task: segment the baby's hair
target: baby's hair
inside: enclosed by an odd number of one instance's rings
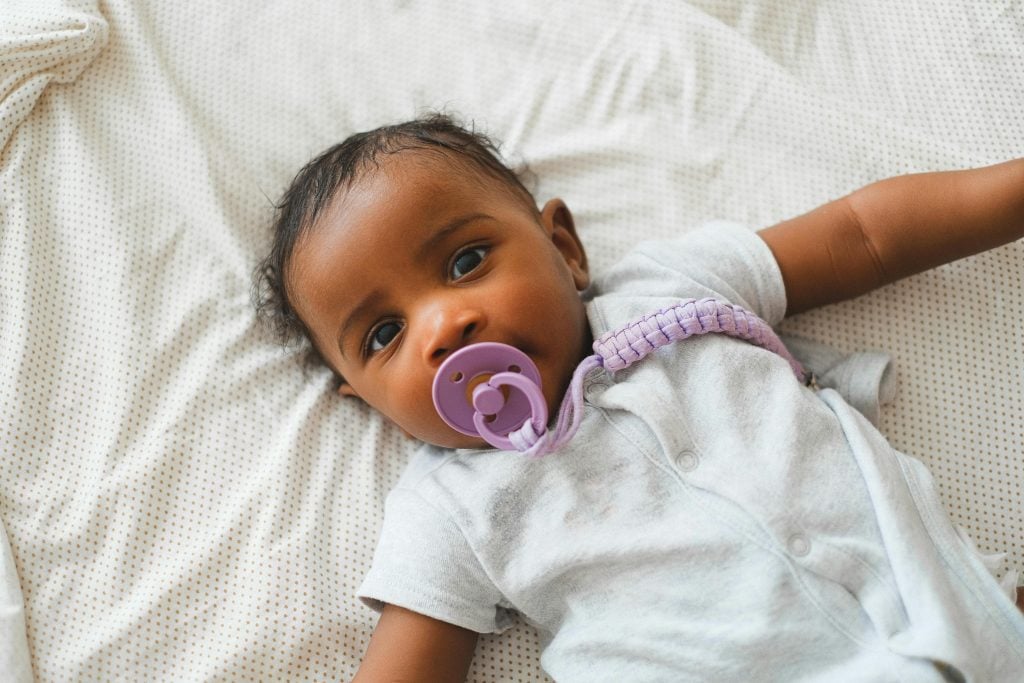
[[[525,165],[517,174],[500,159],[499,143],[470,126],[466,127],[450,115],[434,112],[409,121],[354,134],[315,157],[299,171],[277,205],[272,227],[272,242],[269,254],[258,264],[253,273],[252,299],[259,319],[269,326],[283,345],[294,346],[309,342],[308,352],[304,358],[306,366],[329,365],[313,343],[308,330],[290,302],[286,274],[290,259],[297,243],[312,227],[322,212],[338,191],[350,187],[369,167],[379,167],[379,156],[414,150],[443,155],[452,161],[468,163],[498,180],[536,211],[535,201],[521,178],[530,175]]]

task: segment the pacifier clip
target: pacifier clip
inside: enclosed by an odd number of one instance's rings
[[[520,350],[505,344],[490,342],[471,344],[453,353],[439,368],[433,382],[432,394],[435,408],[446,423],[460,433],[481,437],[496,448],[517,451],[530,458],[541,457],[558,449],[574,436],[583,417],[583,380],[590,371],[602,367],[611,374],[642,359],[659,347],[694,336],[717,332],[743,340],[778,354],[788,362],[797,378],[804,384],[813,381],[765,321],[739,306],[713,298],[682,300],[674,305],[645,316],[600,336],[591,346],[595,353],[585,358],[575,370],[553,430],[547,430],[548,412],[541,388],[540,374],[532,360]]]

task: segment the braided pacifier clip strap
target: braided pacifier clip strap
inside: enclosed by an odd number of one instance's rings
[[[806,384],[809,379],[802,366],[789,352],[770,326],[762,319],[739,306],[712,298],[683,300],[672,306],[645,316],[618,329],[607,332],[593,343],[594,354],[585,358],[575,370],[567,392],[562,402],[555,428],[537,433],[531,420],[526,420],[521,427],[508,433],[507,437],[518,451],[530,458],[541,457],[558,449],[574,436],[579,427],[583,412],[583,380],[590,371],[602,367],[609,372],[616,372],[642,359],[659,347],[694,336],[717,332],[743,340],[778,354],[788,362],[799,381]]]

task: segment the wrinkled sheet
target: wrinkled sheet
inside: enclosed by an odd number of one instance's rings
[[[561,195],[572,209],[596,272],[640,239],[678,234],[714,217],[743,221],[756,230],[889,174],[974,166],[1024,155],[1024,2],[799,3],[735,2],[558,4],[535,2],[473,3],[458,7],[436,2],[178,3],[78,0],[5,0],[0,11],[0,518],[11,542],[0,546],[6,572],[0,595],[0,679],[19,681],[29,660],[38,680],[334,680],[352,677],[376,619],[353,595],[372,557],[385,496],[414,446],[367,408],[334,395],[325,369],[306,371],[257,327],[249,298],[250,272],[266,248],[272,205],[298,168],[315,153],[353,132],[442,107],[500,138],[513,164],[525,160],[536,175],[538,200]],[[881,428],[898,448],[921,458],[933,470],[949,513],[985,552],[1004,551],[1018,567],[1024,560],[1024,423],[1020,411],[1024,361],[1024,244],[1017,243],[904,280],[870,295],[786,321],[784,331],[850,351],[876,349],[891,353],[900,378],[896,400],[881,412]],[[537,633],[523,623],[502,637],[482,636],[470,674],[473,681],[543,681]]]

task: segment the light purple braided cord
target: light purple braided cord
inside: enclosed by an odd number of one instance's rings
[[[556,428],[537,435],[528,419],[521,428],[507,434],[517,450],[529,457],[540,457],[558,449],[574,436],[583,418],[583,378],[593,369],[603,367],[610,372],[620,370],[645,357],[656,349],[673,342],[708,333],[719,333],[738,338],[776,353],[788,362],[799,380],[805,383],[806,375],[800,363],[793,358],[776,334],[764,320],[736,305],[712,298],[687,299],[604,334],[593,343],[594,354],[584,359],[575,371],[560,409]]]
[[[602,359],[604,368],[612,373],[643,358],[659,347],[693,336],[711,333],[720,333],[744,340],[776,353],[788,361],[797,377],[803,381],[804,370],[801,365],[793,358],[772,329],[764,320],[736,305],[711,298],[704,298],[699,300],[689,299],[646,316],[619,329],[606,333],[594,342],[593,348]]]

